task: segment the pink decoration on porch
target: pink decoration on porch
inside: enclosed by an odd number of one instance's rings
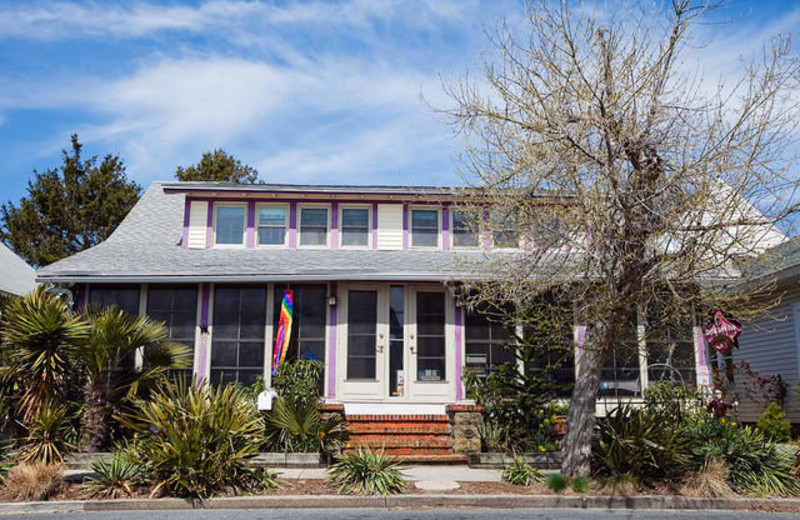
[[[703,331],[706,340],[710,346],[725,356],[729,356],[735,346],[739,346],[736,341],[742,330],[741,326],[736,322],[726,318],[720,309],[714,315],[714,322],[711,327]]]

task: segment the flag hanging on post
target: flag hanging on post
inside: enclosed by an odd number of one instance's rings
[[[276,374],[278,366],[285,358],[288,348],[291,334],[291,330],[293,318],[293,291],[288,289],[284,291],[280,313],[278,331],[276,338],[273,356],[273,362],[272,375]]]

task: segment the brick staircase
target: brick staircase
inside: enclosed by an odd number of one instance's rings
[[[359,446],[368,447],[374,450],[380,450],[402,462],[453,463],[467,461],[467,455],[454,454],[448,415],[347,415],[346,418],[353,433],[345,448],[344,453],[353,453]]]

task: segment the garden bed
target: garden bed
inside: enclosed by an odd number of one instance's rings
[[[514,456],[506,453],[488,452],[469,454],[468,463],[470,467],[488,468],[495,469],[502,469],[514,462]],[[560,452],[548,452],[544,453],[528,453],[518,454],[517,456],[523,458],[527,463],[536,468],[544,470],[557,470],[561,467],[562,457]]]

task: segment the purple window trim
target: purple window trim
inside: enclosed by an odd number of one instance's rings
[[[76,290],[75,311],[80,313],[84,310],[88,297],[89,284],[76,284]]]
[[[330,245],[331,249],[338,249],[339,245],[338,228],[338,209],[339,207],[338,202],[331,202],[331,215],[330,238]]]
[[[529,252],[532,250],[533,244],[531,239],[530,236],[526,235],[523,238],[523,247],[524,251]]]
[[[444,251],[450,251],[450,226],[449,209],[447,206],[443,206],[441,214],[442,216],[442,247]]]
[[[245,247],[251,249],[255,247],[255,201],[248,201],[247,206],[247,217],[246,238],[246,242]]]
[[[328,386],[327,393],[327,398],[331,399],[335,399],[336,395],[336,354],[337,332],[337,325],[338,315],[337,306],[329,306],[329,323],[327,375],[327,382]],[[337,282],[330,282],[329,287],[329,295],[332,299],[337,297]]]
[[[408,204],[403,202],[402,209],[402,249],[405,250],[409,249],[409,242],[408,229],[409,223]]]
[[[190,220],[190,212],[191,202],[188,198],[185,200],[184,219],[182,241],[182,248],[188,248],[188,240]]]
[[[377,250],[378,248],[378,203],[374,202],[372,205],[372,249]]]
[[[206,244],[206,248],[211,248],[213,245],[213,231],[214,209],[215,205],[212,201],[208,201],[207,214]]]
[[[289,249],[297,249],[297,202],[291,201],[289,208]]]
[[[462,380],[463,374],[463,362],[462,353],[464,345],[463,344],[463,308],[456,305],[454,318],[455,326],[455,351],[456,375],[455,379],[456,385],[456,400],[460,402],[463,398],[463,384]]]
[[[280,203],[301,203],[314,205],[315,204],[328,204],[334,201],[340,204],[346,204],[361,205],[374,203],[379,204],[383,203],[388,204],[412,203],[421,206],[431,205],[436,206],[442,206],[449,203],[438,200],[413,200],[413,203],[408,199],[386,199],[366,200],[357,198],[347,199],[304,199],[280,197],[192,197],[191,201],[221,202],[230,203],[246,203],[252,201],[257,204]]]
[[[201,315],[200,319],[201,333],[200,343],[197,354],[198,358],[196,379],[198,383],[204,381],[206,377],[206,365],[209,335],[207,329],[209,322],[210,292],[211,293],[210,283],[202,283],[201,306]],[[206,332],[202,332],[202,328],[206,328]]]

